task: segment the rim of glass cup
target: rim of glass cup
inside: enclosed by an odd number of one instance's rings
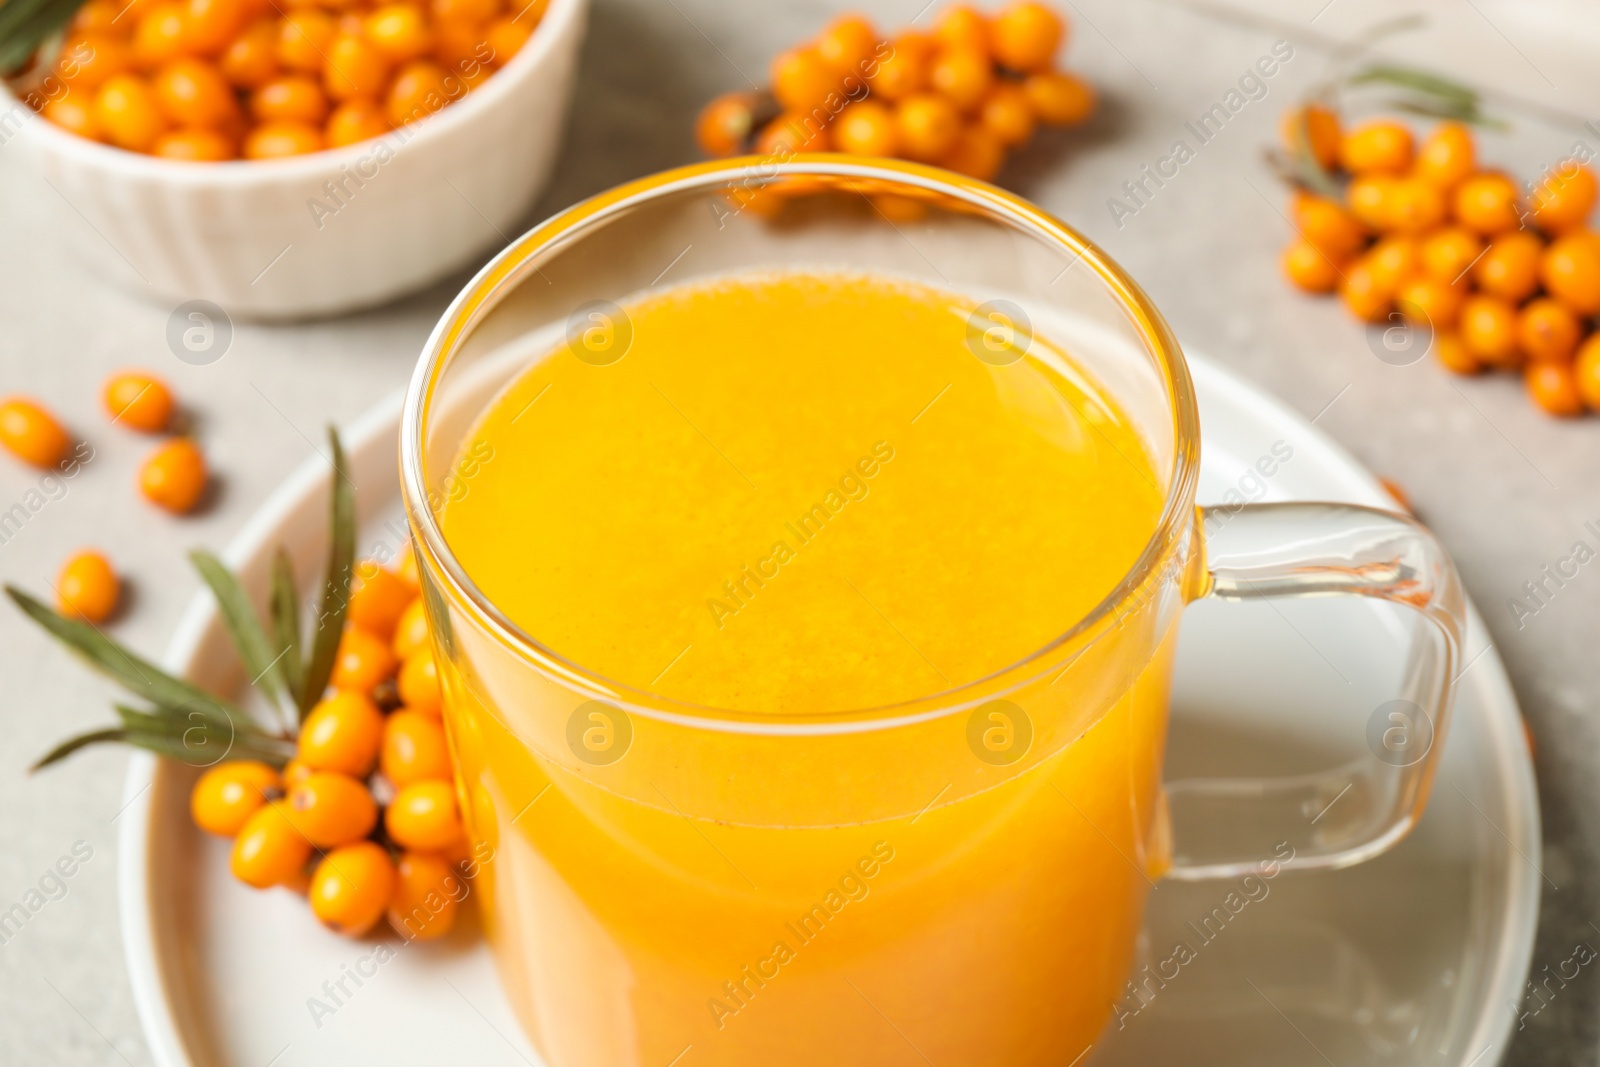
[[[405,396],[400,436],[401,479],[405,508],[426,552],[444,575],[452,602],[467,609],[499,641],[541,671],[559,676],[565,683],[644,715],[693,726],[758,733],[840,732],[885,728],[970,709],[1028,679],[1027,670],[1127,608],[1193,519],[1192,508],[1198,479],[1199,421],[1192,380],[1176,337],[1141,287],[1091,240],[1021,197],[984,182],[930,166],[903,161],[824,154],[798,154],[781,161],[769,157],[745,156],[684,166],[625,183],[561,211],[515,239],[480,271],[449,306],[427,341]],[[461,343],[543,254],[646,202],[698,190],[717,196],[731,188],[756,189],[777,179],[809,176],[890,183],[954,199],[1065,252],[1071,265],[1086,263],[1119,301],[1164,379],[1174,446],[1173,471],[1158,524],[1132,567],[1093,609],[1026,656],[975,680],[896,703],[843,711],[772,713],[704,706],[669,698],[609,678],[570,659],[523,631],[477,587],[450,549],[428,500],[423,458],[429,406],[436,385]]]

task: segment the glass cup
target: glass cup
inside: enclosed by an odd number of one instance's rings
[[[1400,839],[1421,814],[1442,744],[1465,621],[1452,563],[1428,531],[1401,514],[1338,504],[1259,504],[1197,510],[1199,422],[1190,374],[1171,331],[1137,285],[1093,244],[1027,202],[986,184],[915,164],[825,156],[710,162],[633,182],[564,211],[511,244],[457,298],[429,340],[405,403],[401,471],[440,672],[462,815],[482,866],[474,886],[510,1002],[551,1067],[710,1065],[1068,1064],[1092,1045],[1124,993],[1147,892],[1157,878],[1271,877],[1283,869],[1340,867],[1376,856]],[[784,716],[687,705],[604,678],[521,630],[475,586],[440,531],[439,510],[471,489],[479,460],[458,453],[475,417],[508,379],[557,346],[599,367],[627,353],[627,301],[689,277],[810,268],[903,276],[974,299],[969,345],[998,372],[1038,334],[1062,345],[1119,400],[1144,436],[1166,497],[1158,527],[1121,583],[1086,617],[1060,619],[1059,637],[990,677],[893,706]],[[1407,667],[1369,758],[1293,779],[1161,781],[1176,624],[1186,602],[1337,594],[1389,600],[1416,612]]]

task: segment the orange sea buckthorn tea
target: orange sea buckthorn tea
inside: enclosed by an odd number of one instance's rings
[[[443,512],[444,534],[468,574],[520,628],[606,677],[686,704],[786,717],[897,704],[979,680],[1026,656],[1109,595],[1153,534],[1162,502],[1144,445],[1115,401],[1057,352],[991,366],[968,346],[972,302],[917,285],[855,276],[770,275],[685,286],[628,307],[631,347],[615,364],[594,366],[563,345],[516,378],[482,414],[461,455],[492,456]],[[1066,725],[992,710],[938,754],[875,748],[829,770],[831,740],[797,740],[794,765],[811,767],[758,809],[731,792],[696,796],[657,774],[644,745],[667,741],[601,707],[578,719],[578,743],[543,759],[504,734],[520,709],[455,697],[446,706],[468,790],[502,795],[474,806],[476,835],[496,839],[494,933],[533,1032],[553,1064],[666,1063],[688,1044],[700,1064],[884,1064],[922,1062],[909,1041],[938,1063],[1050,1064],[1090,1043],[1123,981],[1146,879],[1161,863],[1151,848],[1168,653],[1163,644],[1120,714],[1095,723],[1057,758],[1022,775],[998,774],[1025,749],[1017,730],[1054,735]],[[730,755],[713,731],[677,757],[718,763]],[[618,729],[637,735],[601,781],[584,761],[608,759]],[[942,783],[896,764],[929,758],[952,766]],[[525,973],[524,964],[554,944],[561,972]]]
[[[455,805],[436,779],[401,790],[385,822],[424,852],[463,826],[481,863],[474,886],[511,1005],[551,1066],[1024,1067],[1078,1063],[1125,999],[1144,898],[1155,878],[1222,878],[1362,861],[1397,840],[1421,812],[1440,744],[1401,759],[1370,738],[1374,758],[1291,779],[1160,782],[1177,618],[1186,600],[1355,593],[1421,614],[1400,705],[1444,729],[1464,622],[1455,574],[1435,540],[1404,516],[1338,504],[1243,505],[1211,525],[1195,507],[1199,416],[1181,352],[1149,300],[1099,251],[1023,200],[947,173],[892,161],[811,157],[701,165],[638,181],[572,208],[511,245],[458,300],[435,333],[407,400],[401,463],[432,652],[412,648],[409,707],[440,707],[457,781]],[[776,224],[738,206],[772,181],[821,193]],[[917,218],[891,228],[860,201],[880,193],[919,202]],[[680,262],[698,265],[699,280],[660,283]],[[1342,797],[1338,824],[1309,817]]]

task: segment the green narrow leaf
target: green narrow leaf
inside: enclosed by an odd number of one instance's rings
[[[60,743],[29,767],[30,774],[60,761],[80,750],[91,745],[102,743],[120,742],[126,740],[126,731],[120,728],[109,728],[88,732],[72,737]]]
[[[173,677],[117,643],[90,624],[65,618],[32,596],[13,586],[5,585],[5,592],[27,615],[83,659],[94,669],[131,692],[159,706],[185,713],[194,712],[227,724],[235,731],[259,731],[259,727],[234,706],[189,683]]]
[[[163,709],[148,711],[117,704],[115,709],[123,724],[124,740],[193,766],[208,767],[227,759],[255,758],[280,766],[293,754],[294,745],[286,739],[273,737],[256,730],[235,732],[225,723],[220,724],[194,715],[182,715]]]
[[[191,560],[215,598],[232,642],[248,674],[252,685],[265,684],[268,692],[275,700],[288,695],[276,670],[279,660],[279,653],[265,633],[245,591],[235,576],[212,554],[203,550],[195,550],[190,553]]]
[[[326,570],[317,608],[310,655],[300,695],[299,707],[302,719],[322,696],[332,674],[348,605],[354,558],[355,524],[353,492],[345,467],[345,456],[336,430],[329,427],[334,469],[331,476],[330,544]]]
[[[270,604],[270,613],[273,632],[274,655],[278,658],[277,669],[286,692],[293,696],[297,709],[304,682],[299,630],[300,608],[295,576],[287,552],[280,546],[274,558]]]
[[[82,4],[84,0],[39,0],[35,3],[24,0],[8,0],[0,9],[0,74],[12,74],[28,62],[47,39],[67,24]]]
[[[1481,97],[1477,90],[1426,71],[1396,65],[1374,64],[1350,76],[1348,84],[1357,85],[1371,83],[1390,84],[1442,99],[1456,101],[1469,105],[1475,105]]]

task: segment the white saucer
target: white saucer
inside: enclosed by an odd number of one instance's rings
[[[1226,923],[1202,924],[1234,887],[1226,883],[1164,883],[1152,894],[1145,934],[1150,961],[1166,958],[1181,938],[1196,956],[1146,1001],[1129,998],[1086,1064],[1286,1065],[1371,1063],[1490,1067],[1505,1050],[1531,956],[1541,881],[1539,817],[1530,756],[1503,666],[1474,614],[1457,708],[1429,811],[1411,837],[1372,864],[1330,873],[1280,876]],[[136,753],[130,768],[120,843],[123,934],[137,1003],[154,1058],[165,1067],[307,1067],[361,1063],[539,1064],[499,991],[490,956],[474,927],[437,943],[407,946],[379,965],[374,942],[353,942],[321,929],[297,895],[249,890],[228,875],[226,843],[197,832],[186,813],[191,769]],[[1176,675],[1169,776],[1285,774],[1322,769],[1363,754],[1367,716],[1393,692],[1403,620],[1379,604],[1325,600],[1264,605],[1200,603],[1184,621]],[[1192,358],[1204,429],[1201,501],[1220,502],[1231,487],[1250,499],[1324,499],[1390,505],[1374,478],[1300,416],[1210,364]],[[325,540],[326,463],[318,459],[297,472],[243,530],[225,557],[261,590],[273,547],[288,546],[301,576],[316,574]],[[361,515],[360,556],[402,542],[395,456],[400,404],[396,396],[346,432]],[[165,665],[205,685],[235,692],[241,682],[208,596],[192,604],[174,637]],[[1254,465],[1280,441],[1293,455],[1264,478]]]

